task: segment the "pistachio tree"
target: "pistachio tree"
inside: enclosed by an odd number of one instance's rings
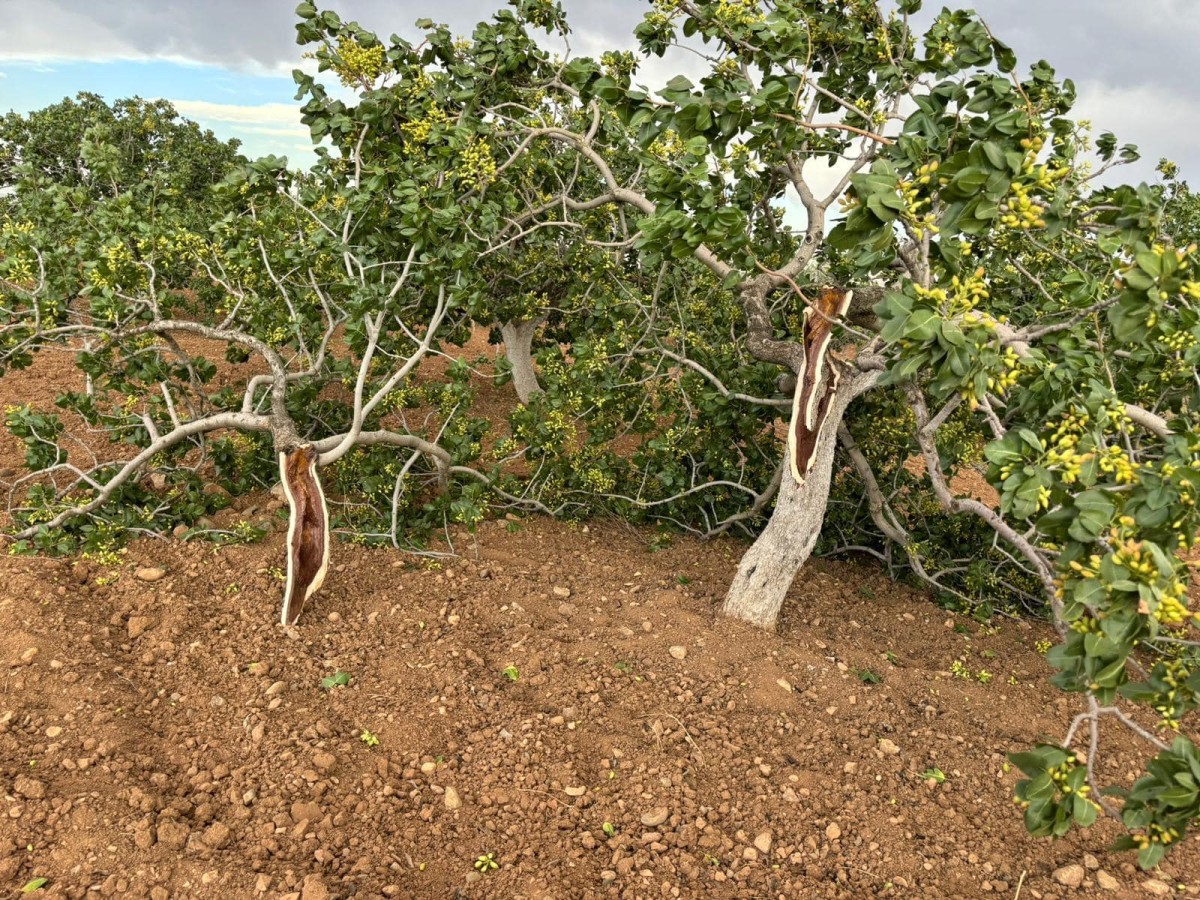
[[[1058,835],[1117,807],[1092,793],[1100,720],[1114,718],[1161,751],[1120,809],[1143,866],[1154,865],[1200,811],[1200,756],[1179,729],[1199,697],[1186,567],[1180,558],[1196,535],[1195,490],[1200,471],[1195,369],[1200,269],[1194,248],[1163,240],[1161,193],[1148,187],[1101,187],[1100,176],[1137,153],[1069,119],[1075,89],[1042,61],[1023,71],[1011,51],[972,12],[944,10],[921,35],[909,19],[921,4],[907,0],[892,11],[872,2],[661,0],[636,29],[641,53],[652,57],[686,42],[709,64],[698,84],[679,76],[655,94],[632,83],[633,65],[614,56],[565,62],[546,85],[594,114],[591,128],[534,125],[494,107],[498,128],[526,134],[521,153],[538,142],[571,149],[604,183],[597,193],[565,192],[556,212],[618,205],[637,211],[641,266],[688,257],[706,268],[739,303],[743,317],[734,336],[756,360],[790,370],[795,382],[783,469],[769,521],[741,563],[723,605],[724,613],[769,626],[822,531],[839,440],[880,537],[902,549],[913,572],[940,587],[909,520],[882,488],[870,457],[918,458],[927,489],[947,513],[975,518],[1044,602],[1063,640],[1050,654],[1058,685],[1086,703],[1060,746],[1013,757],[1028,777],[1017,791],[1031,832]],[[895,445],[859,449],[873,424],[850,412],[857,398],[892,397]],[[982,452],[995,501],[965,494],[953,479]],[[791,197],[803,208],[803,224],[791,244],[780,240],[773,208]],[[1124,711],[1121,699],[1148,705],[1163,731],[1180,731],[1171,744]],[[873,322],[846,322],[856,294],[872,298]],[[632,173],[611,161],[635,153],[644,164]],[[1089,738],[1081,761],[1070,748],[1085,724]],[[526,229],[544,221],[536,206],[516,220]],[[839,285],[813,277],[821,264],[840,274]]]

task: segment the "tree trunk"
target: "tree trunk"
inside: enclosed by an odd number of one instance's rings
[[[534,335],[542,319],[511,321],[501,325],[500,329],[507,357],[512,367],[512,381],[518,397],[522,404],[528,403],[531,397],[543,392],[538,383],[532,355],[532,343]]]
[[[804,482],[799,485],[786,469],[774,509],[766,527],[743,557],[722,606],[722,614],[743,620],[764,628],[773,628],[788,591],[796,575],[810,556],[821,530],[829,495],[838,427],[850,402],[871,387],[879,376],[878,372],[852,372],[846,374],[830,402],[829,413],[817,440],[812,468]]]

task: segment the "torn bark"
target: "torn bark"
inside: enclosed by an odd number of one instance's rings
[[[827,357],[834,321],[846,312],[853,298],[853,292],[825,286],[820,291],[816,305],[805,309],[803,337],[804,354],[797,376],[798,383],[794,397],[788,444],[788,456],[792,476],[797,484],[803,484],[811,471],[815,458],[817,444],[829,413],[831,399],[836,393],[840,376],[837,366],[827,366]]]
[[[281,480],[290,510],[287,540],[287,577],[280,621],[285,625],[295,624],[307,599],[321,587],[327,572],[330,553],[330,541],[328,511],[317,471],[317,452],[311,444],[304,444],[290,451],[279,452]]]

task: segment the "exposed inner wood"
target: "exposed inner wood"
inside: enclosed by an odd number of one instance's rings
[[[797,372],[798,383],[794,396],[788,443],[789,466],[796,484],[802,484],[811,471],[818,437],[828,417],[829,402],[837,388],[840,374],[835,365],[829,365],[828,354],[834,321],[844,315],[853,298],[853,292],[826,286],[820,290],[816,303],[805,310],[803,340],[805,353],[801,371]]]
[[[280,454],[280,473],[290,510],[287,549],[288,556],[287,579],[281,617],[282,624],[290,625],[296,622],[308,598],[320,588],[327,573],[329,557],[329,535],[327,506],[317,473],[317,454],[311,445],[304,445],[292,451]]]

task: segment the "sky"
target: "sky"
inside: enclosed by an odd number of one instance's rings
[[[294,165],[306,165],[312,158],[307,129],[300,123],[291,70],[303,62],[294,39],[294,0],[0,0],[5,35],[0,44],[0,112],[34,110],[86,89],[112,100],[133,95],[171,100],[180,112],[223,137],[241,138],[247,155],[285,154]],[[1137,143],[1145,159],[1122,172],[1122,180],[1151,180],[1159,157],[1174,159],[1194,184],[1200,181],[1200,81],[1193,77],[1200,45],[1200,0],[977,0],[972,4],[996,35],[1016,49],[1022,69],[1043,57],[1077,84],[1079,98],[1074,117],[1092,120],[1096,133],[1111,129],[1122,142]],[[380,34],[417,35],[412,22],[427,15],[465,34],[502,4],[500,0],[321,0],[317,3]],[[650,0],[561,0],[574,30],[570,46],[575,55],[596,55],[606,48],[633,48],[632,32]],[[668,80],[671,63],[657,62],[638,74],[651,85]],[[923,17],[943,4],[929,3]]]

